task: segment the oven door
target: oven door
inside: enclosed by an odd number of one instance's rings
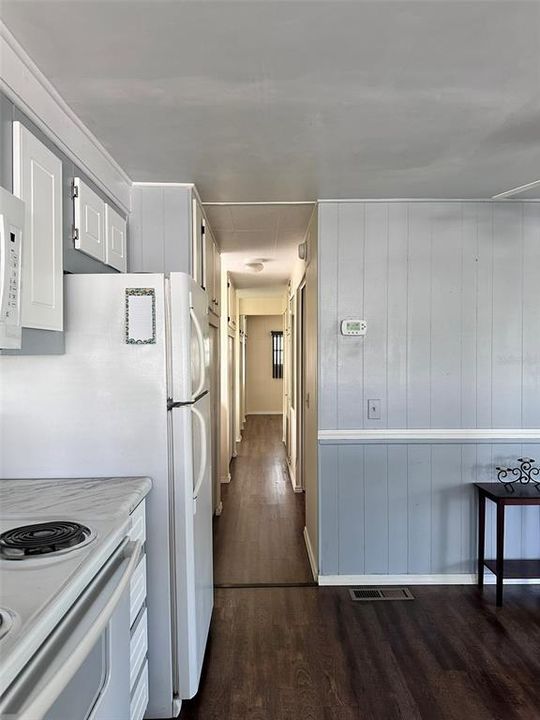
[[[129,718],[130,694],[129,663],[130,641],[129,616],[129,582],[139,559],[141,546],[126,539],[86,589],[3,697],[0,706],[0,717],[15,717],[19,720],[110,720],[114,718]]]

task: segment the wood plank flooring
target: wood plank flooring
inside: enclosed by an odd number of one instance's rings
[[[411,587],[416,600],[404,602],[352,603],[347,588],[303,587],[216,589],[214,612],[199,694],[182,705],[181,720],[540,720],[540,586],[507,586],[503,608],[495,608],[493,587],[488,586],[483,595],[471,586]],[[277,418],[256,418],[248,423],[231,485],[225,491],[225,513],[216,523],[216,567],[221,582],[277,581],[309,576],[299,529],[303,522],[299,496],[289,493]]]
[[[287,470],[285,450],[282,440],[282,417],[275,415],[250,415],[247,420],[242,442],[238,446],[238,455],[232,464],[232,481],[222,486],[223,514],[214,521],[214,575],[216,584],[228,583],[267,583],[308,582],[313,580],[303,539],[304,517],[304,494],[293,492]]]
[[[491,597],[482,598],[474,586],[414,587],[415,602],[352,603],[345,588],[284,588],[217,590],[214,616],[200,691],[194,700],[184,703],[181,720],[385,720],[539,720],[540,714],[540,588],[512,586],[505,590],[505,606],[497,610]]]

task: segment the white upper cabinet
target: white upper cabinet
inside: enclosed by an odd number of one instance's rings
[[[119,215],[113,208],[106,204],[105,211],[106,245],[106,255],[105,262],[109,265],[122,272],[126,272],[127,268],[126,220]]]
[[[74,181],[74,232],[75,248],[104,263],[106,255],[105,230],[105,202],[78,177]]]
[[[192,276],[199,285],[204,286],[204,267],[205,259],[204,255],[205,243],[204,237],[205,233],[205,222],[201,206],[197,198],[193,198],[192,205],[192,221],[193,225],[192,230],[193,234],[192,245]]]
[[[62,161],[17,120],[13,125],[13,176],[14,194],[26,203],[25,232],[22,244],[22,278],[21,319],[23,327],[59,331],[63,330],[63,253],[62,230]]]

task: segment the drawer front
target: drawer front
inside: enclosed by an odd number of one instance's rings
[[[129,536],[132,541],[139,541],[144,544],[146,537],[146,522],[145,501],[143,500],[137,507],[131,515],[131,528]]]
[[[139,678],[134,692],[133,693],[130,705],[130,720],[142,720],[148,703],[148,663],[146,662]]]
[[[132,631],[130,643],[130,691],[134,686],[142,666],[145,660],[148,646],[147,627],[147,610],[145,607],[137,620]]]
[[[130,627],[133,626],[146,597],[147,592],[146,577],[146,557],[144,554],[142,558],[133,574],[130,585]]]

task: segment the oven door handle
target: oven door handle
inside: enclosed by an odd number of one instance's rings
[[[5,694],[0,704],[0,717],[13,716],[20,720],[41,720],[79,669],[106,628],[117,607],[138,563],[141,553],[141,543],[130,541],[126,538],[91,583],[90,583]]]

